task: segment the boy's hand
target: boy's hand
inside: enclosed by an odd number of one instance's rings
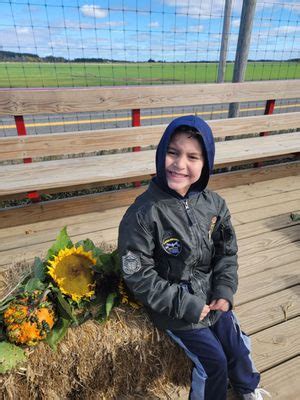
[[[225,299],[219,299],[217,300],[213,300],[210,304],[209,306],[210,310],[219,310],[224,312],[228,311],[230,307],[229,302]]]
[[[201,313],[200,317],[200,321],[202,321],[207,315],[210,311],[210,307],[207,305],[205,305],[202,310]]]

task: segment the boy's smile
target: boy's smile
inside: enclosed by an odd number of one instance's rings
[[[177,133],[172,138],[167,151],[165,163],[166,177],[169,188],[174,190],[181,195],[185,196],[191,185],[199,180],[204,164],[204,159],[201,146],[199,140],[188,133]]]

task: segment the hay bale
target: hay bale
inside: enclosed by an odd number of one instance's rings
[[[108,321],[102,324],[90,320],[79,326],[70,328],[55,353],[46,343],[41,343],[35,348],[29,350],[28,361],[25,366],[8,374],[0,375],[0,398],[7,400],[33,400],[37,399],[56,400],[68,399],[77,400],[132,400],[145,399],[150,400],[178,398],[182,400],[185,396],[175,394],[181,386],[189,386],[190,380],[191,363],[180,348],[172,342],[168,335],[154,327],[143,309],[134,309],[128,306],[121,306],[113,309]],[[11,293],[26,274],[30,273],[32,266],[25,262],[20,262],[0,273],[0,300]],[[110,251],[107,245],[105,250]]]
[[[24,368],[2,376],[0,382],[4,398],[9,400],[38,399],[75,399],[82,400],[89,399],[102,400],[119,399],[170,399],[170,393],[179,386],[188,385],[191,365],[183,353],[169,338],[165,333],[157,330],[151,323],[143,310],[134,310],[128,307],[123,306],[114,309],[109,320],[103,324],[90,320],[80,326],[69,329],[66,338],[59,344],[56,352],[52,351],[46,343],[40,343],[31,353],[27,364]]]

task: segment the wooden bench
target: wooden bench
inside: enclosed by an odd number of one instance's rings
[[[209,121],[216,138],[216,169],[241,166],[239,170],[213,174],[209,187],[217,190],[228,201],[239,242],[240,285],[236,298],[236,311],[244,329],[252,337],[254,360],[262,375],[262,384],[278,400],[298,398],[300,387],[298,378],[300,345],[298,332],[300,327],[299,278],[299,222],[290,219],[290,212],[299,212],[300,196],[299,164],[300,134],[287,132],[268,136],[256,136],[262,132],[294,131],[300,127],[300,112],[286,113]],[[157,125],[92,131],[0,138],[0,194],[1,200],[20,199],[30,192],[38,190],[42,194],[48,194],[116,185],[149,179],[154,172],[154,149],[146,147],[156,145],[166,125]],[[19,90],[0,90],[0,115],[21,115],[91,111],[152,108],[251,101],[300,98],[300,80],[287,81],[253,82],[237,84],[220,84],[115,88]],[[145,189],[144,185],[99,193],[0,209],[0,272],[13,262],[26,260],[30,262],[36,255],[42,255],[50,246],[59,230],[66,224],[73,241],[88,237],[94,241],[115,244],[120,219],[134,198]],[[254,168],[251,165],[271,160],[273,164]],[[134,146],[142,146],[142,152],[131,152]],[[181,400],[186,398],[186,391],[176,397]],[[23,165],[23,159],[38,159]],[[121,150],[118,154],[106,154],[116,149]],[[71,158],[61,159],[67,154],[77,155]],[[18,160],[19,164],[11,165],[9,160]],[[42,161],[49,156],[59,159]],[[228,137],[233,140],[222,140]]]
[[[150,179],[155,172],[155,149],[136,152],[130,150],[136,146],[146,147],[157,144],[166,125],[149,126],[26,136],[4,137],[0,138],[0,161],[6,162],[0,168],[0,200],[21,199],[28,193],[37,191],[41,194],[49,194],[102,187]],[[300,97],[300,79],[290,81],[267,81],[225,84],[185,85],[72,89],[14,89],[0,90],[0,115],[54,114],[72,112],[154,108],[162,107],[211,104],[265,100],[270,99],[287,99]],[[241,138],[256,133],[297,129],[300,125],[300,112],[285,113],[229,119],[213,120],[209,122],[217,140],[221,140],[216,145],[216,169],[285,158],[288,162],[265,167],[241,169],[237,171],[213,175],[210,186],[215,189],[297,174],[299,170],[299,162],[297,158],[300,148],[300,133],[287,133],[260,137],[256,136]],[[0,214],[0,227],[6,228],[44,221],[48,227],[48,222],[58,218],[116,209],[116,228],[120,217],[118,209],[129,205],[137,195],[143,191],[144,187],[110,191],[94,195],[89,195],[1,209]],[[6,255],[2,253],[1,266],[11,263],[16,254]],[[107,238],[108,242],[116,241],[116,229]],[[118,154],[104,154],[94,156],[95,152],[105,153],[118,150]],[[38,161],[23,164],[22,159],[38,159]],[[8,164],[9,160],[19,160],[18,164]],[[57,159],[44,161],[48,156]],[[229,136],[235,140],[222,140]],[[71,158],[61,158],[66,155],[72,155]],[[103,240],[101,233],[97,241]],[[45,249],[52,236],[45,243]],[[31,233],[30,228],[23,230]]]

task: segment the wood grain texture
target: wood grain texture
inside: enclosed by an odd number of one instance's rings
[[[41,89],[0,89],[0,115],[15,115],[80,112],[104,111],[128,109],[137,109],[200,105],[275,99],[300,98],[300,80],[285,80],[233,83],[207,84],[165,85],[113,87],[71,88]]]
[[[272,396],[272,400],[295,400],[299,397],[300,389],[299,371],[300,369],[300,358],[299,356],[290,360],[267,371],[262,374],[261,384],[263,388],[267,390]]]
[[[217,191],[222,197],[226,198],[226,200],[229,204],[233,204],[233,203],[261,197],[287,192],[300,189],[300,179],[295,179],[294,175],[282,178],[280,176],[274,180],[267,180],[262,182],[260,181],[249,184],[244,184],[234,188],[234,190],[231,188],[224,188]]]
[[[262,372],[273,366],[281,363],[299,355],[300,351],[300,336],[299,334],[300,318],[298,317],[253,335],[251,337],[253,349],[252,352],[254,362],[258,370]]]
[[[138,188],[117,190],[97,194],[87,195],[71,198],[62,199],[26,205],[21,207],[16,207],[8,209],[4,209],[0,210],[0,227],[5,228],[41,221],[44,221],[75,215],[85,214],[118,208],[130,205],[138,195],[142,193],[147,188],[144,186]]]
[[[300,239],[300,232],[299,225],[295,225],[287,228],[281,229],[277,231],[274,231],[261,234],[245,239],[239,240],[239,256],[242,257],[255,253],[260,253],[258,252],[263,251],[294,242],[299,241]]]
[[[261,251],[257,252],[255,251],[251,254],[247,254],[238,258],[239,268],[238,273],[240,278],[244,278],[244,277],[276,268],[281,266],[295,262],[300,259],[300,251],[299,240],[291,243],[287,243]],[[241,241],[238,241],[240,248],[242,245]],[[298,225],[298,231],[300,228]]]
[[[300,357],[295,357],[282,364],[262,373],[261,378],[260,386],[271,394],[273,400],[297,400],[300,392],[300,380],[298,379],[300,366]],[[174,395],[170,400],[188,400],[188,389],[181,387],[178,396]],[[231,389],[229,389],[227,395],[227,400],[240,400],[240,397]],[[264,396],[266,400],[268,397]]]
[[[238,291],[235,297],[235,304],[238,305],[246,303],[251,301],[277,292],[300,284],[300,279],[299,262],[297,261],[292,263],[280,266],[271,270],[258,273],[254,275],[248,276],[241,280],[240,282]]]
[[[58,155],[87,153],[98,151],[130,148],[136,146],[142,146],[157,145],[167,125],[154,125],[141,127],[110,129],[91,131],[85,131],[65,133],[53,133],[49,134],[9,137],[0,138],[0,160],[13,160],[26,158],[30,157],[34,158]],[[300,127],[300,112],[287,113],[217,120],[208,121],[211,127],[215,138],[223,138],[227,136],[238,136],[265,131],[275,131],[292,129]]]
[[[150,150],[141,152],[116,154],[94,157],[87,157],[71,159],[40,162],[25,164],[3,166],[0,171],[0,197],[16,193],[25,193],[29,191],[65,188],[75,185],[83,185],[97,182],[102,185],[131,181],[148,178],[155,173],[155,150]],[[290,133],[257,138],[241,139],[233,141],[220,142],[216,144],[216,158],[215,167],[217,168],[243,162],[244,163],[265,159],[276,156],[281,156],[300,152],[300,133]]]
[[[237,315],[242,328],[245,333],[249,335],[278,324],[300,315],[300,286],[298,285],[275,293],[270,295],[247,303],[236,307],[234,311]]]

